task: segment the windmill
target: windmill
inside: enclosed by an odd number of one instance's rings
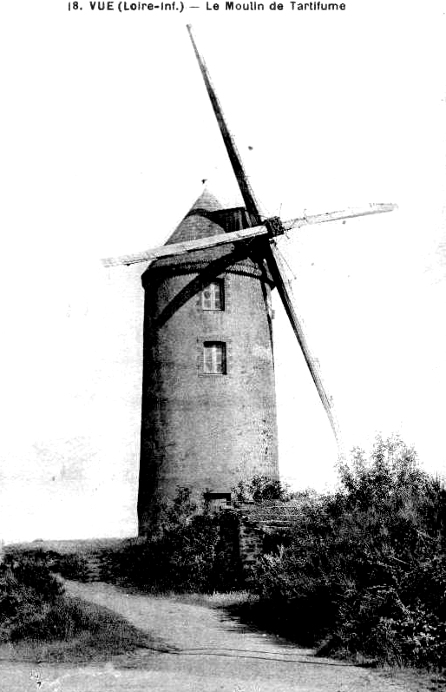
[[[285,232],[307,225],[391,211],[396,207],[392,204],[372,204],[364,208],[325,213],[282,221],[279,217],[263,218],[204,62],[188,25],[189,35],[239,189],[245,206],[226,208],[206,189],[164,246],[116,259],[103,260],[106,266],[150,262],[142,277],[145,292],[141,447],[138,511],[140,535],[150,530],[159,500],[173,495],[178,486],[188,486],[201,495],[205,490],[213,501],[227,500],[238,481],[260,474],[273,479],[278,478],[277,430],[270,296],[272,288],[276,287],[321,401],[336,437],[338,432],[331,400],[324,387],[317,362],[312,356],[302,327],[276,242]]]

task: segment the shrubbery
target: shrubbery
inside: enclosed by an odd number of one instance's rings
[[[197,506],[192,502],[190,491],[185,488],[179,488],[176,499],[161,504],[158,520],[158,531],[143,542],[138,542],[117,553],[110,555],[111,571],[114,576],[149,591],[158,592],[172,591],[209,593],[218,590],[222,591],[237,588],[242,578],[234,533],[236,529],[236,518],[229,512],[220,511],[218,515],[207,511],[197,512]]]
[[[267,476],[261,475],[257,475],[247,481],[241,481],[232,489],[234,498],[238,502],[250,502],[261,503],[267,501],[279,501],[284,502],[290,500],[292,496],[287,485],[282,483],[279,479],[272,479]]]
[[[75,579],[81,581],[87,581],[89,575],[88,562],[85,556],[77,553],[64,553],[49,549],[25,547],[8,548],[8,559],[10,563],[24,564],[44,566],[48,572],[55,573],[66,579]]]
[[[378,438],[369,460],[361,450],[355,450],[351,464],[340,466],[341,490],[331,495],[315,497],[302,504],[289,544],[277,554],[266,555],[256,570],[254,581],[264,615],[269,611],[277,629],[306,644],[319,644],[323,654],[359,654],[381,661],[441,668],[446,660],[446,492],[442,484],[418,468],[415,453],[396,437],[385,441]]]
[[[24,557],[19,560],[13,557],[7,557],[0,567],[0,642],[13,641],[27,635],[45,629],[43,625],[56,602],[62,597],[63,589],[61,584],[44,563],[28,557]]]

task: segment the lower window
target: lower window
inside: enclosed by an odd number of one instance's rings
[[[226,374],[226,345],[224,342],[210,341],[206,341],[203,345],[203,372],[207,374]]]

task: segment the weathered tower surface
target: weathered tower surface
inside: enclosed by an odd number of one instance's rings
[[[277,429],[270,296],[272,280],[262,260],[258,243],[254,246],[242,242],[154,261],[142,276],[145,295],[141,454],[138,512],[140,534],[148,532],[158,500],[175,496],[178,486],[189,487],[198,499],[206,491],[216,497],[231,490],[239,481],[260,474],[275,479],[278,474]],[[235,231],[252,225],[244,207],[224,209],[209,192],[205,191],[169,239],[169,244]]]

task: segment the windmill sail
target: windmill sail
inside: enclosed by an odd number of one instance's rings
[[[126,255],[116,258],[106,258],[102,260],[104,266],[130,265],[135,263],[154,260],[160,258],[166,258],[187,253],[191,253],[222,245],[250,240],[254,238],[269,236],[271,230],[264,225],[259,225],[231,232],[224,233],[199,239],[170,244],[150,249],[137,253]],[[360,208],[352,208],[341,211],[328,212],[314,215],[307,215],[283,222],[280,233],[310,225],[334,221],[344,220],[368,215],[392,211],[396,208],[396,204],[371,204],[366,207]]]
[[[277,250],[272,243],[267,245],[267,251],[263,261],[270,271],[274,279],[288,317],[301,349],[324,408],[328,416],[337,441],[338,439],[337,427],[334,417],[330,400],[325,391],[317,365],[309,350],[305,336],[293,305],[290,292],[283,277]],[[247,210],[257,224],[261,223],[260,211],[251,188],[239,154],[224,118],[223,113],[204,61],[197,48],[190,26],[188,24],[188,30],[206,87],[210,100],[212,104],[234,173],[238,182]],[[278,228],[284,228],[280,223]]]
[[[290,283],[287,280],[280,254],[274,242],[272,242],[269,249],[268,266],[271,272],[286,312],[300,347],[323,406],[328,417],[334,434],[337,441],[339,442],[339,429],[332,406],[331,400],[325,389],[317,363],[312,354],[305,336],[301,322],[295,310],[291,287]]]
[[[254,221],[253,225],[257,225],[261,223],[259,208],[245,171],[238,151],[233,138],[227,126],[219,100],[212,84],[208,70],[204,60],[198,50],[192,31],[191,25],[187,25],[187,27],[194,50],[205,84],[220,130],[224,143],[248,213],[252,215]]]

